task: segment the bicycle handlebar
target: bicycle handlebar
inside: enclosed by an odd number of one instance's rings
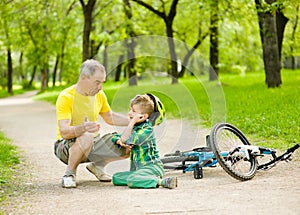
[[[280,161],[288,160],[294,151],[300,147],[300,144],[299,143],[297,144],[292,147],[287,149],[286,152],[281,155],[277,157],[273,157],[275,158],[269,162],[258,166],[257,170],[267,170],[273,167],[276,163]],[[272,164],[273,166],[271,166]]]

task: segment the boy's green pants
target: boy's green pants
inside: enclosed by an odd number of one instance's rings
[[[164,174],[164,170],[162,165],[158,164],[152,164],[141,168],[135,171],[128,171],[115,173],[112,178],[112,182],[114,185],[121,186],[127,186],[131,188],[154,188],[158,187],[158,182],[159,178],[162,178]]]

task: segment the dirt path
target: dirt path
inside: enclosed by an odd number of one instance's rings
[[[60,185],[61,177],[65,170],[65,166],[53,155],[53,144],[56,134],[55,107],[43,102],[33,102],[30,93],[24,95],[0,100],[0,129],[18,146],[21,151],[25,168],[20,174],[25,175],[22,185],[28,192],[15,191],[17,195],[10,199],[10,204],[0,205],[0,211],[3,210],[7,214],[150,214],[244,214],[300,214],[300,161],[298,152],[294,163],[282,163],[268,172],[259,172],[252,181],[240,182],[227,175],[220,167],[208,169],[204,169],[204,178],[200,180],[193,179],[192,173],[184,174],[180,171],[167,172],[167,175],[176,175],[179,180],[179,187],[173,190],[163,189],[130,189],[126,187],[115,187],[109,183],[101,183],[92,175],[85,170],[85,165],[80,165],[77,173],[78,189],[63,189]],[[158,137],[161,154],[174,151],[174,149],[187,149],[200,144],[198,140],[204,144],[204,138],[208,131],[204,129],[192,129],[188,127],[187,123],[175,120],[170,120],[157,130]],[[111,173],[128,168],[128,160],[112,163],[107,167],[107,171]],[[103,133],[121,128],[106,127],[102,125]]]

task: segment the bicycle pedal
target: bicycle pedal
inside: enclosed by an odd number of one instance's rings
[[[202,167],[196,166],[194,170],[194,179],[202,179],[203,177],[203,171]]]

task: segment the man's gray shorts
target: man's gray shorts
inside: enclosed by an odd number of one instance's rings
[[[98,136],[94,138],[94,145],[90,153],[87,157],[87,158],[84,162],[102,162],[108,160],[115,159],[126,155],[126,149],[115,144],[111,141],[113,134],[109,133],[102,136],[98,135]],[[75,143],[76,139],[77,138],[73,138],[68,140],[62,139],[57,140],[54,144],[54,153],[60,160],[66,164],[68,163],[69,153],[69,148]]]

